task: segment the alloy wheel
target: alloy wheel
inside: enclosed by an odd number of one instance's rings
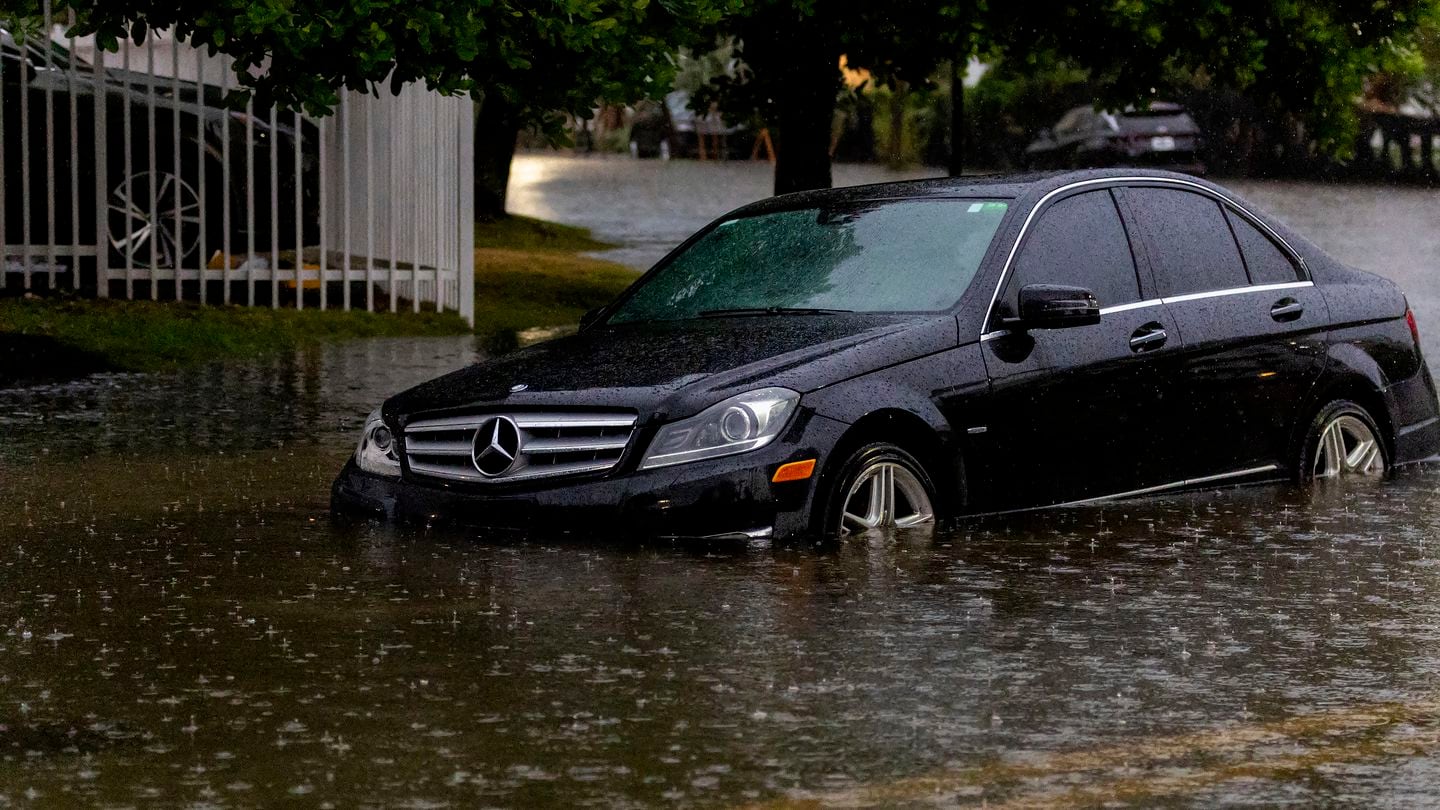
[[[198,250],[200,231],[200,199],[194,188],[170,172],[154,172],[145,171],[134,174],[120,183],[112,190],[108,206],[109,235],[111,247],[122,260],[132,267],[156,267],[176,268]]]
[[[878,461],[865,467],[852,484],[844,500],[840,530],[842,534],[864,532],[872,529],[903,528],[934,522],[934,510],[924,485],[912,472],[903,465],[892,461]]]
[[[1351,414],[1342,414],[1331,420],[1320,433],[1312,473],[1314,478],[1359,477],[1374,477],[1383,475],[1385,468],[1383,450],[1375,434],[1365,421]]]

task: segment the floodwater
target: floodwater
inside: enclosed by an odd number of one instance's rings
[[[386,394],[474,359],[469,339],[363,341],[245,365],[166,375],[118,375],[0,393],[0,794],[0,806],[231,807],[657,806],[1190,805],[1291,803],[1403,808],[1434,803],[1440,774],[1440,470],[1420,469],[1349,491],[1265,487],[1140,500],[819,547],[494,538],[370,525],[342,531],[327,522],[327,488],[366,413]],[[1431,340],[1440,327],[1436,207],[1428,192],[1251,183],[1240,188],[1341,255],[1403,279]],[[757,185],[755,167],[640,164],[524,157],[517,173],[529,212],[573,210],[595,172],[638,200],[651,172],[682,171],[735,198]],[[544,175],[576,169],[550,193]]]

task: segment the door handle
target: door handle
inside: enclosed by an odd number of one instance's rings
[[[1129,341],[1130,348],[1137,353],[1156,349],[1164,345],[1168,337],[1163,325],[1156,322],[1150,322],[1139,327],[1132,335]]]
[[[1293,298],[1288,297],[1275,302],[1270,311],[1271,317],[1278,322],[1285,322],[1297,320],[1303,315],[1304,307],[1300,302]]]

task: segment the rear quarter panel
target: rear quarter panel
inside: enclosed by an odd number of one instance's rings
[[[1314,272],[1330,308],[1333,326],[1329,334],[1327,384],[1316,399],[1331,400],[1344,391],[1354,391],[1359,380],[1376,393],[1374,402],[1361,402],[1382,413],[1374,413],[1392,440],[1392,462],[1401,464],[1428,458],[1440,451],[1440,410],[1433,379],[1405,318],[1406,300],[1399,287],[1386,279],[1327,261]]]

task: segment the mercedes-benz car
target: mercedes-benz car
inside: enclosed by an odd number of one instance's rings
[[[366,421],[356,451],[332,488],[336,511],[514,529],[772,538],[858,533],[980,514],[1283,478],[1352,481],[1432,457],[1440,448],[1440,410],[1408,302],[1393,282],[1339,263],[1289,228],[1218,185],[1182,175],[1155,171],[1097,171],[899,183],[780,196],[735,210],[695,234],[571,335],[465,368],[389,398]]]

